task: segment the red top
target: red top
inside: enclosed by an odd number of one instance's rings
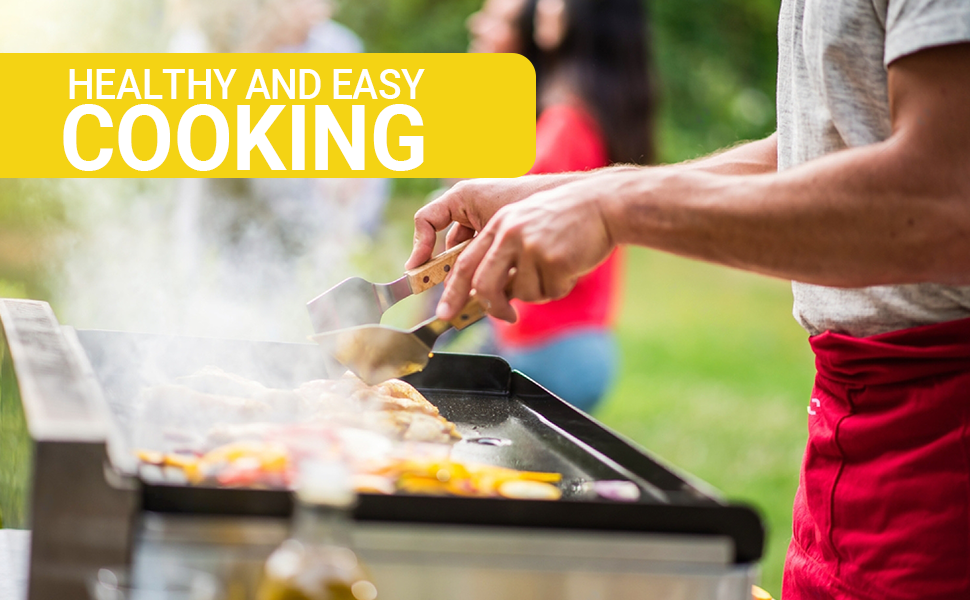
[[[531,304],[516,300],[511,301],[519,315],[515,325],[493,319],[499,345],[507,348],[541,344],[560,334],[584,327],[605,328],[611,326],[618,301],[621,266],[620,252],[614,251],[606,261],[591,272],[579,278],[573,290],[565,298],[542,304]],[[536,125],[536,161],[529,173],[533,174],[584,171],[607,166],[609,161],[604,137],[592,116],[578,107],[564,104],[547,108],[541,114]]]

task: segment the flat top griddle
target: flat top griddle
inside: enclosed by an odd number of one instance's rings
[[[562,501],[532,501],[485,498],[361,494],[354,515],[359,520],[721,535],[734,539],[737,562],[753,562],[763,555],[764,528],[756,512],[747,506],[727,504],[698,488],[643,451],[509,367],[501,358],[486,356],[436,353],[425,370],[407,377],[466,438],[454,446],[453,458],[525,470],[551,471],[564,474]],[[314,345],[222,340],[95,331],[76,332],[115,419],[120,440],[131,423],[131,402],[141,388],[212,365],[277,388],[291,388],[311,379],[339,376],[343,369],[331,361]],[[291,495],[287,491],[180,486],[140,481],[142,509],[158,512],[271,516],[287,516],[293,511]],[[580,490],[584,481],[621,480],[633,482],[642,491],[637,502],[615,502],[592,499]]]

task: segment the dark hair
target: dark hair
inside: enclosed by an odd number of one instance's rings
[[[535,13],[539,0],[528,0],[519,19],[518,28],[523,47],[522,54],[532,62],[536,71],[536,85],[540,100],[539,113],[543,88],[554,69],[571,77],[576,92],[597,120],[605,136],[609,157],[612,162],[648,164],[655,160],[653,137],[655,106],[656,102],[649,64],[649,26],[642,0],[564,0],[567,19],[566,31],[560,47],[551,52],[542,51],[535,43]]]

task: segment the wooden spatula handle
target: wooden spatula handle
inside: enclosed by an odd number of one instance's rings
[[[479,299],[478,295],[473,291],[469,300],[456,317],[448,323],[458,331],[482,319],[487,313],[487,308]],[[507,297],[511,297],[515,274],[515,268],[511,272],[511,277],[505,288],[505,293]]]
[[[442,282],[453,267],[460,253],[466,248],[470,241],[469,240],[441,253],[424,264],[406,272],[412,293],[417,294],[426,290]]]
[[[487,313],[485,306],[479,300],[478,296],[474,292],[470,299],[458,314],[449,322],[454,329],[461,330],[478,321],[485,317]]]

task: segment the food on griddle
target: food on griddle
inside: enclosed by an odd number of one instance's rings
[[[144,478],[198,485],[293,489],[298,468],[302,461],[322,459],[346,464],[354,474],[353,485],[358,492],[432,494],[553,500],[560,498],[560,474],[527,472],[487,465],[461,463],[450,458],[452,444],[461,438],[454,424],[440,415],[438,409],[410,384],[394,379],[371,387],[350,373],[338,379],[308,381],[294,390],[274,389],[210,366],[189,376],[144,390],[136,399],[142,415],[135,428],[135,443]]]
[[[618,502],[635,502],[639,500],[641,495],[640,488],[634,483],[630,481],[616,480],[604,480],[590,483],[591,490],[599,497]]]
[[[333,411],[342,411],[359,410],[363,407],[370,410],[396,410],[426,414],[432,416],[439,416],[439,410],[410,384],[400,380],[390,380],[374,386],[368,385],[348,371],[342,378],[330,380],[313,380],[303,384],[295,391],[303,400],[313,406]]]
[[[274,425],[323,422],[372,431],[400,440],[447,443],[461,438],[453,424],[439,415],[437,408],[406,382],[393,380],[371,387],[350,374],[338,379],[309,381],[294,390],[274,389],[213,367],[206,367],[192,375],[144,389],[133,402],[140,412],[133,428],[133,447],[163,452],[213,448],[213,436],[220,444],[236,440],[238,436],[253,440],[252,431]]]
[[[404,410],[394,410],[390,411],[370,412],[361,413],[366,427],[396,434],[403,440],[407,441],[441,443],[449,443],[461,437],[453,424],[439,416],[435,417],[420,413],[409,412]]]
[[[383,467],[376,469],[373,473],[396,481],[397,488],[401,491],[414,494],[474,496],[479,497],[495,497],[502,496],[511,498],[559,500],[562,492],[552,484],[560,482],[563,477],[557,473],[550,473],[522,471],[489,465],[466,463],[450,460],[404,459],[390,462]]]
[[[442,417],[410,412],[402,410],[377,410],[353,411],[327,413],[307,418],[300,424],[313,429],[348,428],[374,432],[394,440],[410,441],[443,444],[449,444],[461,438],[454,425]],[[242,440],[260,440],[270,436],[281,436],[293,429],[294,425],[269,422],[237,423],[216,424],[209,429],[205,439],[207,448]]]
[[[187,376],[176,378],[175,382],[200,392],[220,395],[249,398],[271,390],[260,383],[226,371],[214,366],[206,366]]]
[[[498,494],[507,498],[531,500],[558,500],[562,494],[558,488],[548,483],[538,481],[526,480],[510,480],[504,482],[498,486]]]
[[[329,454],[328,458],[336,458],[350,464],[355,474],[352,479],[354,489],[359,493],[391,494],[397,492],[427,495],[454,495],[470,497],[502,497],[520,499],[558,500],[563,493],[553,484],[561,482],[561,474],[554,473],[520,471],[491,465],[465,463],[435,456],[421,459],[396,456],[392,453],[379,459],[341,456]],[[141,460],[162,467],[180,468],[190,484],[212,483],[232,487],[264,487],[289,488],[294,485],[299,459],[312,457],[279,441],[267,442],[237,442],[217,448],[199,457],[175,454],[140,453]]]

